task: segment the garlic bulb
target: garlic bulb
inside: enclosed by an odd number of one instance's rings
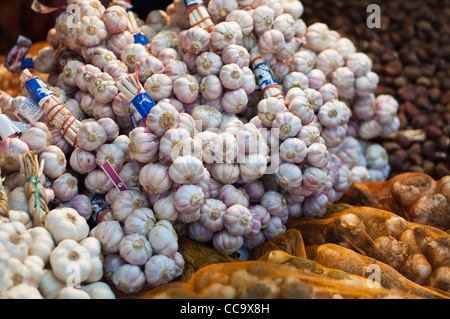
[[[267,226],[262,230],[265,236],[265,238],[269,240],[277,236],[282,234],[286,232],[286,227],[278,216],[273,216],[270,220]]]
[[[161,285],[169,282],[175,279],[176,270],[176,266],[174,260],[164,255],[156,255],[151,257],[145,265],[144,270],[146,281],[149,285],[153,287]]]
[[[123,237],[120,243],[119,248],[119,253],[122,258],[129,263],[133,265],[144,265],[152,255],[153,251],[150,245],[150,243],[145,236],[138,234],[131,234]]]
[[[119,253],[119,246],[121,241],[124,236],[124,233],[121,226],[119,222],[115,220],[110,221],[103,221],[97,225],[91,230],[89,235],[95,237],[100,243],[103,252],[107,254],[114,253]]]
[[[237,188],[233,185],[224,185],[221,189],[219,193],[218,199],[223,202],[226,206],[227,207],[229,207],[236,204],[239,204],[245,207],[249,207],[249,197],[245,189],[241,188],[241,189]]]
[[[223,95],[221,101],[224,111],[230,114],[237,114],[243,112],[247,106],[248,100],[247,94],[243,88],[238,88],[238,89],[226,91]]]
[[[230,255],[235,252],[240,248],[242,247],[244,241],[242,236],[236,235],[232,235],[225,229],[215,233],[213,239],[213,244],[214,248],[215,248],[226,253],[226,254]]]
[[[156,102],[162,100],[171,96],[173,86],[173,82],[171,78],[165,74],[153,74],[147,78],[144,84],[144,88],[146,91],[152,98]]]
[[[241,68],[238,64],[234,63],[229,63],[231,64],[225,64],[221,69],[219,75],[219,77],[221,81],[224,88],[232,90],[237,89],[242,87],[244,83],[244,74]]]
[[[278,184],[284,189],[288,191],[296,189],[302,185],[302,171],[297,165],[289,163],[282,163],[278,168],[275,174],[275,178]]]
[[[241,30],[245,38],[245,35],[250,35],[252,32],[254,28],[254,23],[252,15],[248,12],[249,11],[238,9],[240,10],[234,10],[228,13],[225,18],[225,21],[229,22],[232,21],[237,22],[240,26]]]
[[[151,161],[153,157],[157,154],[159,142],[157,136],[147,129],[142,127],[136,127],[129,133],[130,143],[128,144],[128,148],[130,152],[131,158],[136,160],[142,163],[147,163]]]
[[[143,58],[147,57],[149,54],[143,45],[138,43],[132,43],[123,48],[123,50],[120,56],[121,57],[121,61],[126,64],[130,73],[134,73],[136,66],[137,62],[139,61]]]
[[[303,162],[306,157],[307,153],[307,147],[304,141],[298,138],[288,138],[282,142],[280,146],[280,159],[288,163],[299,164]]]
[[[172,185],[172,182],[169,176],[168,169],[164,166],[160,164],[154,163],[156,164],[148,164],[142,167],[139,173],[139,182],[145,190],[150,194],[162,194],[169,190]]]
[[[107,161],[114,169],[116,172],[120,172],[123,166],[124,162],[124,155],[121,149],[115,144],[111,143],[112,144],[103,144],[98,150],[96,156],[96,164],[100,167]]]
[[[315,167],[323,168],[327,166],[329,161],[330,153],[329,153],[327,148],[324,144],[318,143],[313,143],[307,148],[307,152],[306,159],[307,163]]]
[[[89,220],[92,214],[92,208],[90,200],[88,196],[83,194],[76,194],[69,202],[64,205],[71,208],[72,208],[78,212],[80,216],[84,217],[87,220]]]
[[[239,204],[235,204],[227,208],[223,216],[223,221],[225,229],[232,235],[239,236],[246,235],[250,233],[252,226],[252,222],[253,218],[248,208]]]
[[[76,210],[68,207],[63,207],[61,208],[53,209],[46,215],[45,222],[45,227],[52,235],[54,239],[56,244],[60,243],[63,239],[71,239],[77,241],[83,239],[88,236],[89,232],[89,227],[86,220],[78,214]]]
[[[201,216],[200,214],[199,222],[204,228],[213,233],[222,230],[224,226],[223,221],[223,216],[227,207],[223,202],[217,199],[206,199],[203,205],[201,206],[200,210]]]
[[[27,144],[19,139],[7,137],[1,141],[0,148],[0,164],[3,172],[12,172],[19,171],[20,167],[19,162],[17,158],[17,154],[24,154],[30,150]]]
[[[204,202],[204,194],[202,190],[199,186],[193,185],[182,185],[175,193],[174,201],[175,209],[182,214],[189,214],[194,213],[200,209]]]
[[[293,98],[288,107],[289,111],[295,115],[300,118],[302,125],[306,125],[314,121],[314,112],[313,107],[309,100],[307,98],[300,96],[296,96],[298,97]]]
[[[271,127],[273,122],[278,114],[283,113],[287,111],[287,109],[283,102],[277,98],[273,97],[269,97],[269,98],[261,100],[258,104],[258,116],[264,125]]]
[[[136,293],[141,291],[144,286],[146,281],[144,272],[142,271],[140,266],[130,264],[126,263],[126,264],[119,266],[112,276],[112,281],[117,289],[125,294],[131,294]]]
[[[167,193],[160,195],[161,197],[157,199],[153,205],[154,213],[158,220],[167,220],[173,223],[178,220],[179,214],[176,208],[174,202],[175,193],[171,192],[170,194]]]
[[[23,262],[28,255],[28,251],[31,245],[32,241],[32,237],[23,224],[19,222],[14,221],[12,222],[0,224],[0,242],[9,254],[12,257],[16,258]]]
[[[32,124],[24,131],[20,137],[21,140],[25,142],[28,146],[30,150],[34,150],[38,155],[42,153],[45,148],[53,143],[53,138],[51,133],[48,128],[45,124],[40,122],[35,122],[37,123]]]
[[[43,173],[47,176],[55,179],[65,173],[67,167],[67,163],[65,155],[60,148],[54,145],[48,145],[39,156],[39,161],[45,160]]]
[[[224,21],[215,25],[212,29],[210,36],[211,46],[217,50],[221,50],[230,44],[236,44],[240,45],[242,43],[243,35],[240,26],[237,22],[231,21],[228,22]]]
[[[193,53],[197,55],[201,53],[209,50],[210,44],[210,37],[208,32],[202,28],[198,28],[192,27],[180,33],[181,43],[185,51]]]
[[[223,115],[213,107],[208,105],[197,105],[193,110],[191,115],[195,122],[199,122],[198,125],[201,125],[201,131],[210,131],[215,132],[220,126],[223,120]]]
[[[93,151],[97,149],[106,142],[107,138],[106,132],[104,128],[99,124],[95,121],[91,121],[87,122],[83,122],[76,136],[78,145],[84,149],[88,151]]]
[[[134,190],[126,190],[121,192],[115,197],[113,202],[111,206],[112,212],[113,217],[118,221],[123,223],[133,210],[144,207],[148,207],[149,204],[147,198],[141,192]]]
[[[268,191],[262,196],[260,201],[260,205],[267,209],[271,216],[278,216],[284,213],[287,209],[287,205],[286,200],[282,194],[276,191],[272,190],[271,190],[269,191]]]
[[[112,5],[106,9],[101,17],[109,34],[114,34],[122,32],[126,30],[128,25],[128,21],[126,12],[124,8],[118,5]]]
[[[286,140],[287,138],[294,137],[298,134],[302,127],[301,121],[298,117],[293,114],[289,112],[285,112],[277,115],[272,123],[272,128],[279,129],[279,136],[280,140]]]
[[[126,234],[139,234],[146,237],[156,222],[156,217],[152,209],[145,207],[144,207],[133,210],[130,214],[126,219],[124,223],[124,230]]]
[[[204,175],[204,169],[203,164],[200,160],[195,157],[187,155],[175,159],[169,168],[169,175],[173,182],[180,184],[194,184],[200,180]]]
[[[214,75],[218,76],[223,65],[223,61],[219,55],[213,52],[202,52],[196,59],[196,65],[197,71],[200,76],[205,77],[209,75]]]
[[[88,151],[80,147],[76,147],[73,151],[70,156],[69,163],[71,168],[78,173],[82,174],[86,174],[94,170],[97,166],[96,161],[96,157],[93,152]]]
[[[172,256],[178,251],[178,236],[175,231],[173,227],[172,223],[166,220],[159,220],[152,228],[149,233],[148,238],[150,242],[154,252],[159,255]]]
[[[55,197],[60,200],[64,202],[72,200],[78,193],[78,179],[74,176],[69,173],[64,173],[55,180],[52,185],[52,188],[55,193]]]
[[[84,185],[91,193],[96,194],[106,194],[110,189],[114,187],[114,185],[111,180],[102,169],[98,168],[95,169],[88,173],[84,180]]]

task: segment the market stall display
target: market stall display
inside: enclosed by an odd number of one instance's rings
[[[300,1],[238,1],[234,0],[186,1],[175,0],[164,10],[152,10],[144,21],[126,1],[113,1],[107,6],[96,0],[67,1],[79,7],[79,16],[62,9],[43,46],[24,55],[27,63],[8,63],[8,77],[18,76],[17,94],[0,90],[0,106],[7,129],[2,130],[0,153],[2,180],[0,203],[4,271],[0,273],[0,296],[7,298],[148,298],[152,297],[305,298],[448,298],[448,233],[449,217],[447,176],[438,181],[428,176],[402,175],[390,181],[392,149],[386,141],[401,129],[398,100],[390,92],[377,93],[379,79],[371,57],[346,36],[322,22],[307,23],[301,18],[305,8]],[[344,265],[370,262],[382,264],[390,275],[376,291],[368,288],[363,273],[353,272]],[[408,251],[403,237],[415,235],[420,227],[429,234],[426,248]],[[389,188],[393,198],[382,203],[366,190],[367,198],[351,197],[367,183],[372,190]],[[377,203],[384,212],[353,206],[348,211],[331,213],[331,205],[340,202],[350,206]],[[396,220],[403,231],[377,236],[384,219]],[[321,257],[323,249],[348,256],[343,266]],[[82,271],[76,288],[66,269],[74,265]],[[217,271],[230,282],[226,284],[208,276]],[[398,246],[406,252],[399,257],[389,254]],[[420,273],[418,263],[427,263],[429,272]],[[349,281],[365,282],[357,292]],[[298,268],[283,266],[290,257]],[[310,269],[315,267],[324,273],[312,275]],[[427,180],[432,190],[422,193]],[[21,269],[23,280],[13,280]]]

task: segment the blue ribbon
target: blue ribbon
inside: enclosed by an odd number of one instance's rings
[[[25,86],[27,90],[33,99],[36,103],[39,103],[41,99],[45,98],[49,96],[54,95],[45,84],[41,81],[40,81],[38,77],[36,77],[29,80],[25,83]]]

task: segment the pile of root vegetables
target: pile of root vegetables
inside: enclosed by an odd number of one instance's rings
[[[48,47],[41,49],[33,59],[33,67],[23,73],[20,96],[0,95],[1,111],[14,123],[24,122],[21,110],[30,97],[28,81],[34,73],[47,74],[45,81],[57,109],[51,108],[16,135],[1,137],[0,164],[3,181],[0,243],[9,251],[13,244],[11,234],[21,242],[20,253],[10,252],[15,258],[2,258],[1,295],[7,297],[96,298],[89,285],[104,278],[113,286],[99,290],[106,295],[115,289],[127,294],[175,280],[183,272],[184,260],[178,249],[178,236],[182,234],[231,255],[284,233],[288,219],[323,216],[328,203],[338,201],[353,181],[386,180],[390,170],[387,153],[382,145],[370,141],[375,138],[388,136],[399,129],[398,102],[390,95],[374,95],[379,78],[372,70],[372,60],[363,52],[358,52],[352,42],[321,22],[307,26],[302,19],[303,7],[300,1],[276,0],[255,1],[213,0],[203,3],[213,23],[202,29],[199,11],[187,10],[184,2],[176,0],[164,10],[153,10],[143,21],[126,2],[116,1],[105,7],[97,0],[69,0],[67,5],[79,5],[81,16],[76,28],[70,23],[72,14],[63,10],[47,37]],[[37,156],[43,172],[31,182],[20,165],[19,156],[32,153]],[[83,272],[78,286],[66,289],[67,274],[64,270],[74,258]],[[43,235],[49,245],[42,256],[35,252],[33,237]],[[49,208],[36,218],[35,197],[41,198]],[[142,103],[135,101],[149,95],[153,106],[142,115]],[[31,274],[19,283],[12,279],[21,268]],[[34,194],[26,190],[40,184],[42,190]],[[261,66],[268,67],[270,77],[261,73]]]

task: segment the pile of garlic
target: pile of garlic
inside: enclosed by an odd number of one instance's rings
[[[20,138],[4,138],[0,148],[0,165],[10,197],[10,210],[28,211],[23,191],[24,181],[14,155],[33,150],[46,162],[40,183],[46,187],[47,200],[57,208],[71,208],[93,225],[88,236],[99,241],[104,262],[104,278],[124,293],[139,292],[145,285],[153,287],[174,280],[183,272],[184,260],[178,250],[177,236],[184,235],[230,254],[242,248],[251,249],[261,242],[285,232],[288,218],[322,216],[328,203],[337,201],[352,182],[367,179],[385,180],[390,167],[379,156],[385,149],[366,141],[395,130],[396,101],[387,95],[375,98],[376,76],[366,55],[356,52],[351,42],[323,24],[306,26],[300,17],[304,11],[300,1],[278,0],[212,0],[204,2],[215,25],[210,32],[189,25],[184,1],[176,0],[164,10],[152,10],[144,21],[133,15],[139,31],[145,35],[150,44],[135,43],[125,2],[117,1],[105,8],[98,0],[69,0],[68,4],[79,4],[81,15],[79,28],[73,28],[68,24],[70,13],[62,12],[46,38],[50,46],[42,49],[34,60],[34,70],[48,74],[48,83],[53,92],[72,114],[83,123],[76,137],[78,146],[74,149],[45,115],[25,130]],[[132,121],[133,109],[124,94],[117,89],[116,82],[134,71],[145,90],[155,102],[145,121],[135,127]],[[253,73],[250,56],[259,52],[269,64],[285,100],[274,97],[264,98]],[[3,113],[16,121],[20,120],[14,113],[29,93],[22,87],[22,96],[14,97],[1,96],[0,105]],[[128,189],[120,191],[101,167],[104,162],[110,163]],[[105,215],[93,213],[92,197],[100,196],[110,208]],[[381,123],[384,131],[371,129]]]
[[[115,295],[109,285],[100,281],[103,277],[103,262],[100,242],[96,238],[89,236],[89,227],[86,220],[79,215],[74,209],[65,207],[51,210],[45,218],[45,227],[40,226],[34,227],[27,212],[21,211],[9,210],[9,217],[2,216],[0,226],[0,297],[9,299],[115,299]]]

